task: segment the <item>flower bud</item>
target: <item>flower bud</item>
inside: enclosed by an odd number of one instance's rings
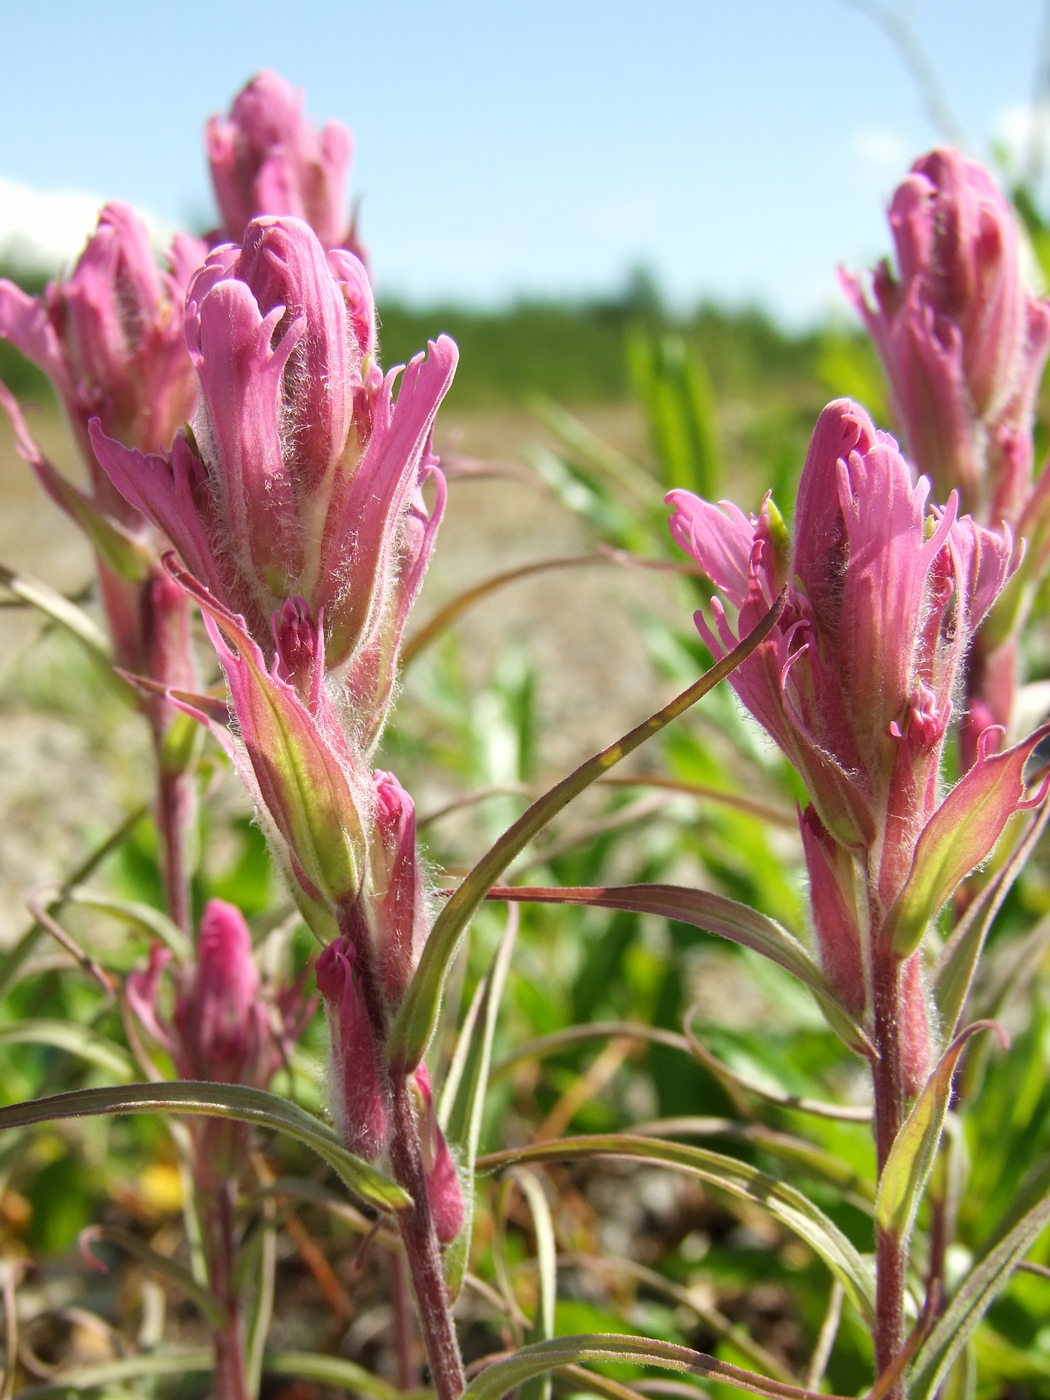
[[[420,1105],[420,1137],[428,1201],[439,1243],[446,1245],[451,1244],[462,1230],[466,1215],[462,1189],[449,1147],[437,1120],[428,1070],[424,1062],[415,1071],[413,1083]]]
[[[316,968],[317,984],[326,1007],[330,1037],[332,1110],[340,1136],[350,1150],[370,1161],[381,1156],[388,1136],[387,1091],[380,1065],[374,1029],[361,980],[356,969],[358,954],[353,942],[344,935],[327,946],[318,959]]]
[[[424,885],[416,848],[415,804],[393,774],[377,771],[373,776],[375,795],[373,838],[370,850],[371,883],[371,916],[385,996],[390,1006],[396,1008],[402,1000],[418,961],[427,930]]]
[[[147,226],[129,206],[113,201],[102,210],[97,227],[68,277],[50,284],[42,298],[32,298],[8,281],[0,281],[0,337],[6,338],[51,379],[90,468],[97,503],[117,519],[134,526],[137,519],[96,462],[87,435],[89,420],[98,416],[105,432],[147,452],[168,445],[177,427],[189,417],[195,396],[194,375],[183,335],[182,308],[191,273],[204,256],[204,245],[184,235],[177,235],[169,252],[170,271],[158,271]]]
[[[250,933],[240,909],[214,898],[207,903],[198,931],[196,966],[180,986],[175,1005],[176,1055],[180,1074],[187,1079],[266,1086],[276,1066],[275,1048],[270,1042],[267,1016],[260,999],[260,983],[252,952]]]
[[[318,133],[302,115],[302,96],[273,71],[264,71],[254,76],[233,101],[229,118],[213,117],[206,126],[205,142],[215,192],[222,216],[222,237],[240,243],[251,220],[258,215],[291,215],[310,224],[323,247],[354,247],[352,229],[348,229],[345,212],[346,184],[352,152],[352,136],[344,125],[333,121]]]
[[[871,279],[875,305],[869,304],[861,279],[843,275],[844,287],[867,324],[885,366],[910,458],[931,478],[940,499],[957,488],[964,508],[985,524],[1015,523],[1031,486],[1032,438],[1035,398],[1050,343],[1050,304],[1027,291],[1021,278],[1019,233],[1010,207],[984,168],[949,149],[938,149],[919,159],[890,202],[889,219],[897,251],[898,275],[884,261]]]

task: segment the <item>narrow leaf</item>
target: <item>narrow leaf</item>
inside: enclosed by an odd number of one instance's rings
[[[1004,867],[976,898],[951,936],[937,960],[933,975],[935,997],[946,1036],[954,1034],[962,1015],[989,929],[1010,890],[1042,835],[1050,815],[1050,804],[1043,805],[1017,849]]]
[[[117,1088],[82,1089],[0,1108],[0,1130],[71,1117],[150,1112],[189,1114],[233,1119],[287,1134],[312,1149],[333,1168],[352,1192],[384,1211],[403,1209],[411,1202],[402,1189],[388,1177],[344,1148],[331,1129],[296,1105],[264,1091],[245,1086],[186,1081],[161,1084],[134,1084]]]
[[[938,1062],[896,1138],[880,1177],[876,1202],[876,1221],[880,1229],[894,1232],[906,1250],[922,1194],[932,1169],[951,1099],[953,1078],[957,1063],[970,1037],[981,1030],[995,1029],[1004,1040],[1002,1030],[993,1021],[974,1022],[956,1037]]]
[[[475,1167],[489,1077],[492,1045],[501,1001],[518,928],[517,909],[511,909],[490,970],[479,985],[462,1031],[443,1089],[438,1110],[439,1121],[449,1143],[455,1150],[466,1210],[463,1226],[445,1254],[446,1281],[452,1296],[458,1297],[468,1265],[473,1226]]]
[[[559,1338],[523,1348],[511,1357],[488,1366],[467,1388],[463,1400],[498,1400],[509,1391],[532,1377],[581,1361],[629,1361],[723,1381],[773,1400],[819,1400],[818,1393],[770,1379],[677,1344],[637,1336],[588,1334]],[[838,1400],[825,1396],[822,1400]]]
[[[148,577],[153,558],[146,544],[121,524],[105,514],[89,496],[61,474],[41,451],[32,436],[17,401],[4,384],[0,383],[0,402],[10,419],[14,434],[16,451],[31,467],[44,490],[54,503],[76,523],[95,549],[119,577],[135,583],[142,583]]]
[[[266,1374],[287,1376],[315,1382],[349,1392],[372,1396],[379,1400],[433,1400],[433,1391],[402,1391],[353,1362],[337,1357],[313,1353],[288,1352],[264,1356],[263,1370]]]
[[[53,916],[60,913],[70,889],[90,877],[107,858],[121,846],[148,811],[148,807],[144,805],[134,811],[92,851],[61,887],[58,897],[47,905],[47,913]],[[44,930],[39,920],[34,920],[17,941],[0,959],[0,999],[15,981]]]
[[[936,1326],[919,1351],[912,1370],[908,1387],[909,1400],[930,1400],[934,1396],[987,1310],[1007,1283],[1025,1254],[1050,1221],[1050,1193],[1048,1193],[997,1242],[992,1245],[963,1281]]]
[[[410,636],[401,649],[400,665],[403,670],[427,647],[474,605],[508,585],[544,572],[590,564],[616,562],[615,557],[602,551],[583,554],[554,557],[538,561],[489,577],[454,597],[421,627]]]
[[[626,756],[684,712],[734,670],[760,644],[776,624],[784,607],[783,594],[747,638],[674,700],[618,740],[589,759],[532,804],[495,843],[460,884],[438,916],[423,950],[422,959],[392,1027],[388,1050],[391,1067],[407,1073],[419,1065],[436,1025],[445,980],[468,924],[488,892],[510,862],[571,801]]]
[[[551,1211],[541,1183],[533,1173],[523,1168],[518,1168],[511,1173],[524,1195],[531,1215],[536,1238],[539,1296],[530,1336],[535,1343],[549,1341],[554,1337],[557,1285],[557,1248]],[[518,1400],[549,1400],[551,1390],[549,1376],[533,1378],[522,1385]]]
[[[833,1027],[852,1048],[863,1048],[868,1040],[863,1030],[835,1000],[820,967],[803,945],[776,921],[736,901],[711,892],[679,886],[654,884],[611,887],[558,887],[493,886],[487,897],[501,900],[579,905],[653,914],[701,928],[760,953],[796,977],[815,994],[823,1010],[834,1014]]]
[[[1037,745],[1050,734],[1050,725],[1043,725],[1022,742],[1000,753],[989,752],[989,745],[1002,732],[993,728],[985,730],[978,744],[978,758],[930,818],[919,837],[906,884],[886,918],[884,933],[887,943],[899,957],[908,957],[917,948],[926,928],[965,877],[990,855],[1011,815],[1040,804],[1046,796],[1046,782],[1033,798],[1025,800],[1024,766]]]
[[[133,691],[114,672],[108,639],[94,621],[84,610],[47,584],[23,572],[13,570],[0,563],[0,583],[12,594],[41,612],[77,639],[96,663],[104,676],[120,694],[127,698],[133,698]]]
[[[141,902],[125,900],[106,895],[83,886],[74,886],[68,890],[65,897],[68,902],[106,914],[123,921],[165,944],[181,961],[188,961],[192,955],[192,946],[184,933],[163,911]]]
[[[174,1286],[195,1303],[211,1326],[221,1329],[225,1324],[224,1311],[218,1299],[187,1270],[168,1257],[157,1252],[144,1240],[119,1227],[93,1226],[81,1233],[81,1250],[89,1256],[89,1261],[101,1270],[105,1268],[91,1252],[91,1245],[97,1242],[113,1244],[142,1263],[152,1272]]]
[[[490,1170],[520,1163],[573,1160],[595,1156],[607,1156],[669,1167],[704,1180],[737,1197],[759,1205],[813,1248],[843,1285],[852,1302],[869,1322],[874,1319],[874,1291],[870,1268],[838,1227],[798,1190],[739,1160],[701,1148],[625,1134],[615,1134],[570,1138],[492,1153],[478,1160],[478,1170]]]
[[[39,1018],[16,1022],[0,1028],[0,1044],[41,1044],[64,1050],[105,1071],[119,1080],[129,1082],[134,1078],[135,1069],[130,1057],[122,1047],[86,1027],[73,1022]]]
[[[216,1363],[212,1349],[196,1349],[182,1352],[150,1353],[91,1364],[57,1368],[48,1383],[20,1390],[18,1400],[60,1400],[70,1392],[97,1389],[144,1377],[191,1374],[211,1371]]]

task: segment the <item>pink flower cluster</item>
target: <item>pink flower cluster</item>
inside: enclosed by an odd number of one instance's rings
[[[337,1119],[349,1146],[374,1160],[384,1154],[393,1085],[384,1050],[389,1027],[411,981],[428,928],[412,801],[390,774],[372,772],[371,759],[394,689],[400,640],[430,557],[445,501],[445,483],[431,445],[435,414],[456,370],[457,347],[444,336],[404,368],[384,373],[379,364],[373,294],[344,206],[351,134],[336,122],[317,133],[303,117],[300,97],[277,74],[261,73],[207,129],[205,141],[222,222],[213,247],[179,236],[161,273],[142,222],[124,206],[109,205],[73,271],[38,299],[0,282],[0,331],[51,376],[89,470],[89,495],[65,480],[36,448],[13,400],[5,395],[22,450],[51,494],[93,537],[118,661],[168,725],[175,706],[209,726],[245,777],[303,917],[323,945],[316,976],[329,1013]],[[182,1075],[265,1086],[303,1018],[282,1001],[262,1001],[247,928],[237,910],[212,901],[199,931],[195,964],[177,972],[175,1014],[165,1022],[155,1009],[165,953],[129,981],[128,1000]],[[443,1241],[457,1234],[464,1214],[458,1179],[436,1121],[424,1070],[412,1077],[434,1220]],[[228,703],[198,693],[186,625],[190,601],[199,607],[227,681]]]
[[[828,981],[846,1008],[863,1017],[872,1008],[871,967],[879,955],[910,961],[904,978],[911,1088],[924,1082],[930,1039],[916,950],[926,926],[956,887],[928,879],[933,867],[969,872],[987,857],[1011,815],[1025,805],[1024,764],[1046,729],[1004,753],[992,754],[988,730],[973,765],[946,798],[941,787],[941,756],[959,682],[974,634],[1016,567],[1017,555],[1009,527],[991,530],[958,513],[954,492],[943,507],[927,508],[928,481],[915,478],[891,436],[877,432],[865,412],[847,400],[826,407],[815,430],[799,486],[793,542],[770,497],[752,519],[729,502],[713,505],[681,490],[670,493],[672,534],[718,588],[712,626],[700,611],[695,621],[712,654],[721,658],[753,627],[783,589],[787,603],[773,632],[730,677],[736,693],[799,771],[812,802],[799,816],[810,879],[814,929]]]

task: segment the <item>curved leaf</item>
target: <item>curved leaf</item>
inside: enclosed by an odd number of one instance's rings
[[[532,1220],[537,1246],[536,1259],[539,1284],[539,1295],[530,1335],[537,1342],[546,1342],[554,1338],[557,1288],[557,1248],[553,1219],[544,1189],[536,1175],[525,1168],[516,1168],[510,1174],[524,1195]],[[549,1376],[535,1376],[520,1387],[519,1400],[549,1400],[551,1389]]]
[[[83,1391],[117,1384],[122,1381],[151,1376],[179,1375],[185,1373],[210,1372],[214,1366],[214,1353],[209,1349],[195,1349],[190,1351],[169,1353],[151,1353],[92,1364],[58,1368],[47,1383],[19,1391],[19,1400],[51,1400],[52,1396],[58,1400],[72,1391]]]
[[[906,1249],[921,1197],[932,1169],[951,1098],[953,1079],[957,1063],[970,1037],[981,1030],[995,1029],[1003,1039],[1003,1033],[993,1021],[974,1022],[955,1038],[934,1069],[895,1140],[880,1177],[876,1202],[876,1221],[880,1230],[893,1231]]]
[[[410,1198],[395,1182],[344,1148],[331,1129],[296,1105],[264,1091],[244,1086],[187,1081],[159,1084],[134,1084],[118,1088],[82,1089],[0,1108],[0,1130],[71,1117],[129,1113],[168,1112],[233,1119],[290,1135],[313,1150],[336,1171],[350,1190],[383,1211],[395,1211],[410,1206]]]
[[[214,1327],[221,1329],[226,1321],[221,1303],[209,1289],[196,1280],[192,1274],[173,1260],[155,1250],[144,1240],[119,1227],[93,1226],[81,1233],[81,1250],[90,1254],[91,1245],[99,1241],[117,1246],[146,1266],[149,1270],[173,1285],[196,1304],[207,1321]],[[90,1261],[103,1272],[106,1267],[91,1254]]]
[[[510,1390],[535,1376],[581,1361],[631,1361],[722,1381],[774,1400],[819,1400],[818,1393],[761,1376],[686,1347],[654,1339],[611,1334],[586,1334],[559,1338],[523,1348],[508,1359],[496,1362],[484,1370],[467,1388],[462,1400],[498,1400]],[[822,1400],[838,1400],[825,1396]]]
[[[910,1400],[928,1400],[935,1395],[985,1313],[1008,1282],[1024,1255],[1050,1221],[1050,1193],[1048,1193],[987,1251],[962,1282],[937,1324],[918,1352],[910,1376],[907,1392]]]
[[[511,909],[490,970],[479,984],[463,1027],[443,1088],[438,1108],[439,1123],[456,1156],[466,1209],[460,1232],[444,1254],[446,1280],[452,1297],[458,1296],[468,1264],[473,1225],[475,1165],[489,1078],[492,1045],[500,1004],[518,929],[517,909]]]
[[[1036,746],[1050,735],[1050,725],[1042,725],[1022,742],[1002,752],[990,752],[990,745],[1002,731],[986,729],[978,744],[978,757],[926,823],[916,844],[908,879],[885,919],[883,937],[899,958],[908,957],[918,946],[927,927],[963,879],[989,856],[1012,815],[1041,804],[1047,795],[1048,781],[1044,781],[1036,795],[1026,800],[1025,766]]]
[[[93,890],[84,886],[72,886],[65,894],[67,902],[91,909],[123,921],[165,944],[181,961],[187,961],[192,955],[192,946],[184,933],[163,911],[143,902],[123,900]]]
[[[289,1352],[264,1356],[262,1369],[265,1374],[289,1376],[312,1381],[349,1392],[373,1396],[378,1400],[433,1400],[433,1392],[428,1390],[402,1391],[353,1362],[342,1358],[315,1353]]]
[[[0,1027],[0,1044],[41,1044],[64,1050],[104,1070],[120,1080],[128,1083],[134,1078],[135,1068],[130,1057],[122,1047],[82,1025],[72,1022],[41,1018],[21,1021]]]
[[[776,921],[739,902],[711,892],[675,885],[650,884],[606,887],[559,887],[493,886],[487,897],[507,901],[580,905],[656,915],[704,929],[763,955],[793,975],[814,993],[835,1029],[852,1048],[861,1048],[868,1043],[864,1031],[835,1000],[820,967],[805,947]]]
[[[432,642],[474,605],[509,584],[548,571],[591,564],[616,562],[615,558],[604,552],[581,554],[547,558],[489,577],[453,598],[407,639],[401,649],[400,666],[403,671]]]
[[[992,922],[1043,833],[1050,816],[1050,804],[1044,804],[1035,817],[1023,839],[1005,866],[979,894],[955,929],[938,957],[933,974],[935,999],[942,1018],[944,1035],[952,1035],[957,1028],[965,1007],[981,953]]]
[[[871,1268],[837,1226],[800,1191],[739,1160],[701,1148],[628,1134],[612,1134],[563,1139],[489,1154],[478,1161],[478,1170],[490,1170],[519,1163],[573,1160],[595,1156],[607,1156],[669,1167],[691,1175],[760,1206],[812,1247],[843,1285],[852,1302],[870,1323],[874,1318],[874,1289]]]
[[[388,1052],[391,1065],[395,1071],[411,1072],[420,1062],[435,1028],[446,977],[469,922],[504,869],[565,806],[623,758],[688,709],[727,676],[762,642],[779,619],[785,600],[782,594],[747,638],[669,704],[585,762],[536,801],[503,834],[463,880],[439,914],[424,947],[420,963],[392,1027]]]
[[[47,905],[47,912],[53,916],[60,912],[69,890],[89,878],[104,860],[122,845],[136,825],[148,814],[149,807],[144,804],[128,815],[114,831],[92,850],[82,863],[62,885],[58,897]],[[0,998],[15,980],[44,930],[39,920],[34,920],[13,946],[0,957]]]

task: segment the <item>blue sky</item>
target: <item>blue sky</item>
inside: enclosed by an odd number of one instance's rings
[[[646,265],[678,304],[709,296],[733,304],[754,301],[798,325],[837,305],[836,263],[864,264],[885,250],[884,198],[911,158],[938,140],[916,88],[883,32],[844,0],[649,0],[644,7],[619,0],[378,0],[252,0],[252,4],[145,0],[0,0],[6,62],[0,92],[0,193],[21,186],[123,197],[173,223],[208,219],[210,198],[200,139],[201,126],[259,67],[275,67],[304,91],[314,118],[341,117],[354,131],[357,149],[352,180],[380,291],[426,302],[443,296],[488,306],[522,295],[591,294],[617,289],[632,266]],[[915,23],[977,155],[987,156],[993,134],[1020,121],[1031,93],[1045,0],[918,0]]]

